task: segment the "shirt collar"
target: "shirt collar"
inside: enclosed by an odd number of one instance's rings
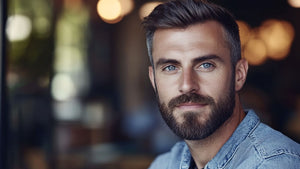
[[[242,121],[229,139],[222,147],[214,158],[207,164],[205,168],[217,168],[221,168],[228,163],[234,154],[234,153],[243,140],[244,141],[248,135],[252,133],[253,130],[257,127],[260,122],[259,118],[255,113],[253,110],[248,110],[245,117]]]

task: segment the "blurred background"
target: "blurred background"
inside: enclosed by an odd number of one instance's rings
[[[1,159],[4,167],[11,169],[146,169],[157,154],[167,151],[178,139],[168,128],[161,119],[156,105],[154,93],[148,79],[148,59],[141,19],[145,16],[157,5],[164,1],[130,0],[1,0],[1,81]],[[241,93],[244,107],[256,110],[263,121],[300,143],[300,59],[300,0],[210,0],[227,8],[236,16],[240,29],[244,57],[250,62],[250,68],[246,84]]]

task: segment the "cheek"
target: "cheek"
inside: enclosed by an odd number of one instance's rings
[[[223,97],[224,94],[227,94],[230,88],[231,82],[231,74],[218,74],[215,76],[211,76],[206,79],[206,83],[202,85],[202,93],[203,93],[210,96],[214,98],[217,103],[219,99]]]
[[[160,102],[168,103],[169,101],[177,95],[177,85],[175,80],[174,79],[166,78],[157,78],[156,81],[157,91],[159,96]]]

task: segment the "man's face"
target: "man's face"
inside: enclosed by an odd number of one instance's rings
[[[155,32],[153,40],[153,59],[154,69],[149,66],[149,74],[152,84],[156,91],[162,116],[168,125],[178,136],[188,140],[196,140],[205,138],[210,135],[224,123],[232,114],[234,108],[235,98],[235,83],[230,56],[230,50],[224,38],[224,31],[221,25],[213,20],[208,22],[197,24],[190,26],[185,29],[160,29]]]

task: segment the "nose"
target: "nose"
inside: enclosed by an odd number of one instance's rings
[[[184,70],[182,73],[180,80],[179,92],[183,94],[189,93],[193,93],[198,91],[199,89],[198,79],[197,74],[198,73],[193,70]]]

